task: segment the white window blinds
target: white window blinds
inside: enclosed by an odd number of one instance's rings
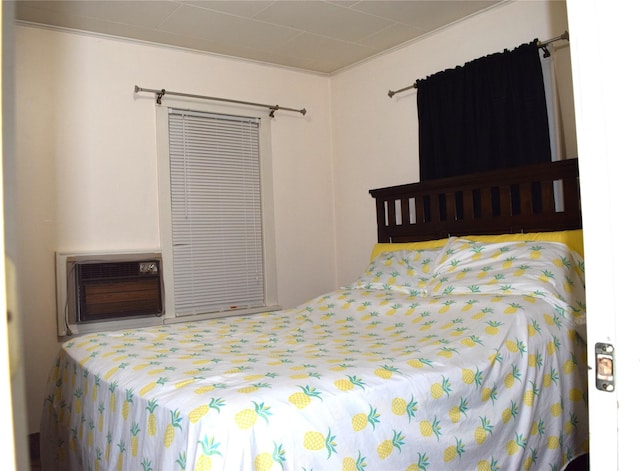
[[[169,144],[174,294],[176,316],[182,316],[265,306],[260,175],[259,119],[219,115],[174,109],[169,109]]]

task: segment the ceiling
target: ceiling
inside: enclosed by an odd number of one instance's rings
[[[16,19],[22,22],[108,35],[196,50],[322,73],[329,74],[382,53],[501,3],[505,0],[307,0],[144,0],[130,1],[108,0],[16,0]]]

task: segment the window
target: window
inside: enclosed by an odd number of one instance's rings
[[[268,127],[269,120],[255,116],[242,116],[160,106],[158,110],[158,130],[161,242],[165,268],[165,286],[167,317],[203,316],[210,317],[275,309],[275,273],[273,259],[273,233],[271,191]]]

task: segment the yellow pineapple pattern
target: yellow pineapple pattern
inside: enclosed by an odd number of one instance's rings
[[[254,467],[256,471],[267,471],[273,468],[277,464],[282,469],[284,468],[284,464],[286,460],[285,451],[283,448],[282,444],[274,443],[273,451],[269,452],[265,451],[258,454],[255,458],[254,463]]]
[[[213,466],[213,456],[221,456],[221,453],[217,450],[221,443],[216,443],[213,437],[209,438],[206,434],[202,440],[198,441],[198,443],[201,447],[195,463],[195,471],[210,471]]]
[[[303,447],[307,450],[314,451],[327,450],[329,459],[336,451],[335,435],[332,436],[331,429],[328,429],[328,433],[325,435],[316,431],[307,431],[304,435]]]
[[[300,386],[302,392],[295,392],[289,396],[288,401],[300,409],[307,407],[311,402],[311,398],[317,398],[321,400],[321,394],[316,388],[306,385],[308,386]]]
[[[452,461],[457,457],[462,457],[462,455],[465,451],[464,446],[461,439],[455,438],[455,444],[446,447],[443,454],[445,463],[448,463]]]
[[[401,434],[403,433],[393,430],[393,438],[382,441],[377,447],[377,453],[381,460],[385,460],[390,456],[395,447],[401,453],[405,437]]]
[[[412,395],[408,402],[404,399],[399,397],[394,398],[391,403],[391,409],[392,413],[398,416],[402,416],[407,415],[409,422],[415,417],[416,412],[418,409],[418,404]]]
[[[377,411],[377,409],[370,405],[368,414],[364,413],[360,413],[356,414],[352,417],[352,427],[354,431],[358,432],[363,430],[369,425],[371,425],[372,429],[375,430],[376,424],[379,423],[380,414]]]
[[[349,457],[344,457],[342,464],[342,471],[364,471],[367,465],[366,463],[365,456],[364,458],[359,451],[357,458]]]
[[[220,412],[220,408],[225,405],[224,399],[213,397],[208,403],[200,405],[189,412],[188,416],[190,423],[196,423],[200,420],[212,409]]]
[[[269,405],[268,407],[263,403],[258,404],[257,402],[253,401],[254,407],[241,410],[237,412],[234,418],[236,424],[240,429],[245,430],[253,427],[260,417],[261,418],[268,423],[269,419],[268,419],[271,414]]]
[[[481,423],[474,431],[474,436],[475,440],[478,445],[483,445],[487,438],[489,434],[492,434],[494,426],[490,424],[489,419],[485,416],[480,417]]]
[[[158,406],[157,399],[154,399],[147,402],[146,408],[148,412],[147,425],[147,429],[149,436],[155,436],[157,432],[157,421],[154,412]]]
[[[176,429],[182,430],[181,423],[183,419],[180,416],[180,412],[179,408],[171,411],[171,416],[170,421],[167,425],[165,430],[163,442],[165,448],[168,448],[172,446],[176,433]]]

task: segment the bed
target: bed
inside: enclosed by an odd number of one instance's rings
[[[375,190],[379,243],[373,248],[370,265],[350,284],[284,311],[78,336],[64,343],[51,370],[41,421],[41,452],[43,469],[66,470],[416,470],[494,470],[563,469],[575,458],[588,452],[584,280],[576,162],[566,161],[520,169]]]

